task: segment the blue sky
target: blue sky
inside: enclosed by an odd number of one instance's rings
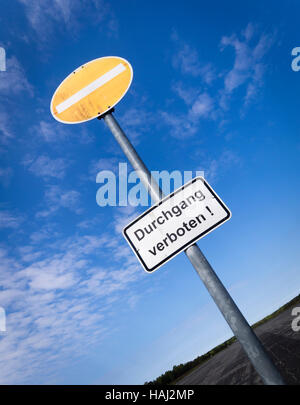
[[[199,241],[200,247],[250,323],[255,322],[299,293],[299,154],[300,150],[299,113],[300,73],[291,69],[292,49],[300,45],[298,29],[299,6],[296,1],[209,1],[137,1],[71,0],[49,2],[40,0],[5,0],[1,3],[0,24],[0,44],[6,51],[7,70],[0,73],[0,182],[1,192],[0,215],[0,306],[6,310],[7,333],[0,335],[0,382],[11,384],[139,384],[154,378],[174,365],[193,359],[231,336],[230,330],[184,254],[179,255],[153,274],[144,272],[122,235],[122,227],[143,211],[145,207],[99,207],[96,202],[96,174],[105,168],[117,172],[119,162],[126,161],[104,123],[95,119],[84,124],[68,126],[57,122],[51,117],[49,107],[52,95],[59,83],[73,70],[85,62],[102,56],[115,55],[127,59],[133,67],[134,77],[130,90],[116,108],[115,116],[151,170],[203,170],[206,178],[232,212],[231,220]]]

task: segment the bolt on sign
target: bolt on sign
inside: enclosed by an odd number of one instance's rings
[[[50,107],[53,117],[57,120],[64,123],[72,124],[84,122],[99,117],[112,108],[123,98],[129,88],[132,81],[133,71],[129,62],[122,58],[118,57],[103,57],[91,61],[81,66],[72,72],[60,85],[55,92],[52,98]]]
[[[166,262],[187,248],[201,238],[225,222],[231,217],[231,213],[224,203],[202,177],[196,177],[163,199],[158,203],[150,208],[124,228],[123,233],[126,239],[144,268],[147,272],[151,272],[157,269]]]

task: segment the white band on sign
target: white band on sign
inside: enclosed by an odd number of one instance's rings
[[[58,105],[56,107],[57,112],[60,113],[64,111],[82,99],[87,96],[100,87],[117,76],[121,73],[127,68],[121,63],[115,67],[101,76],[97,79],[85,87],[80,90],[76,93]]]

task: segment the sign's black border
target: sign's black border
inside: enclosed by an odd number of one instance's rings
[[[166,262],[195,243],[195,242],[220,225],[224,222],[230,219],[231,215],[230,211],[219,197],[205,180],[203,177],[199,176],[193,179],[176,190],[152,206],[129,224],[123,229],[123,234],[125,238],[128,242],[132,249],[144,268],[147,273],[151,273],[160,267]],[[161,262],[156,265],[153,268],[149,269],[138,252],[134,245],[131,241],[126,232],[129,228],[146,215],[165,201],[173,196],[191,184],[199,180],[202,181],[206,187],[216,199],[226,212],[227,216],[217,223],[203,232],[167,257]]]

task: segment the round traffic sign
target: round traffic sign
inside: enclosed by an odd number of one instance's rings
[[[113,56],[114,57],[104,57],[93,60],[79,67],[68,76],[63,81],[56,90],[52,98],[50,107],[53,117],[60,122],[71,124],[85,122],[100,116],[116,105],[123,97],[129,88],[132,81],[133,73],[132,68],[129,62],[122,58]]]

